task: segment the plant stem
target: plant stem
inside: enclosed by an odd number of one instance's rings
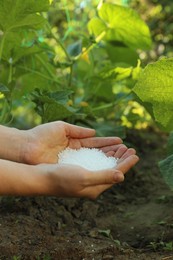
[[[99,35],[97,36],[94,43],[93,43],[87,48],[77,56],[74,58],[75,61],[79,59],[82,55],[86,54],[92,50],[104,37],[106,35],[106,31],[104,31]]]
[[[112,103],[108,104],[102,105],[98,107],[92,109],[92,111],[95,111],[104,109],[109,108],[115,105],[113,104],[115,103]]]
[[[114,106],[118,106],[116,105],[120,103],[120,101],[121,101],[129,96],[131,92],[129,93],[127,93],[127,95],[122,97],[114,102],[112,103],[107,104],[103,105],[100,106],[92,109],[92,111],[96,111],[104,109],[113,107]]]
[[[71,62],[71,58],[63,44],[60,39],[58,39],[53,33],[52,35],[53,37],[60,46],[64,52],[69,62]]]
[[[4,33],[2,37],[2,40],[0,46],[0,60],[1,62],[3,50],[5,42],[6,34]]]
[[[10,84],[12,80],[13,68],[13,66],[11,62],[10,61],[9,68],[9,73],[8,80],[8,84]]]
[[[69,78],[69,82],[68,86],[71,87],[72,83],[73,73],[73,63],[70,67],[70,73]]]

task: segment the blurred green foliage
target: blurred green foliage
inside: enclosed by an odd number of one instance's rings
[[[0,0],[1,7],[0,16],[0,89],[1,93],[0,100],[1,113],[0,117],[1,123],[17,125],[19,127],[29,127],[35,124],[61,119],[73,123],[88,125],[97,129],[100,135],[111,134],[124,135],[123,124],[134,127],[141,117],[140,113],[136,113],[132,103],[133,97],[131,90],[140,72],[139,54],[139,50],[148,48],[151,44],[150,33],[147,26],[135,11],[127,7],[130,1],[92,1],[88,0],[82,1],[53,1],[50,7],[48,0],[40,1],[10,1]],[[127,116],[127,106],[129,107]],[[143,110],[143,115],[147,113]]]
[[[132,0],[131,3],[131,7],[135,9],[147,23],[149,26],[151,33],[153,41],[153,45],[151,50],[148,52],[142,53],[140,56],[141,59],[145,61],[145,64],[151,61],[154,61],[163,56],[169,57],[173,57],[173,51],[172,47],[173,43],[173,15],[172,17],[173,9],[173,2],[168,0],[146,0],[142,1],[138,0]]]
[[[116,135],[124,136],[124,126],[141,128],[146,127],[151,120],[150,116],[136,98],[132,91],[142,68],[149,62],[163,55],[171,56],[172,32],[170,21],[170,16],[173,6],[167,1],[152,1],[146,0],[140,1],[134,0],[130,1],[124,0],[111,1],[93,0],[74,1],[60,0],[50,1],[46,0],[38,1],[20,1],[16,3],[11,0],[0,0],[1,9],[0,14],[0,109],[1,113],[0,120],[3,124],[12,124],[23,128],[27,128],[39,123],[55,120],[63,120],[73,123],[90,126],[96,128],[99,135]],[[154,44],[151,46],[150,30]]]

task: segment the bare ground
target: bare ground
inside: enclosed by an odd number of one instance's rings
[[[120,185],[117,185],[94,201],[83,199],[63,199],[51,197],[23,198],[19,197],[15,198],[3,197],[0,201],[0,259],[11,259],[15,260],[24,259],[66,260],[71,259],[99,260],[103,259],[130,260],[147,260],[151,259],[156,260],[173,260],[173,194],[166,185],[160,175],[157,164],[160,159],[164,158],[166,139],[165,135],[148,130],[147,132],[130,132],[126,140],[135,146],[141,159],[137,166],[129,172],[124,183]]]

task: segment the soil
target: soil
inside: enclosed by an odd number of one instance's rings
[[[0,259],[11,259],[15,260],[24,259],[65,260],[72,259],[76,260],[80,259],[87,260],[107,260],[111,259],[122,260],[173,260],[173,192],[171,192],[160,175],[158,167],[158,161],[164,158],[166,149],[166,136],[158,132],[154,132],[151,129],[145,132],[130,132],[127,137],[127,141],[136,148],[141,160],[126,176],[125,182],[114,187],[100,196],[97,200],[77,199],[64,199],[52,197],[17,197],[13,198],[9,197],[3,197],[0,201]]]

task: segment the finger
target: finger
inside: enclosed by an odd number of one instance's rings
[[[127,148],[124,144],[118,144],[120,145],[108,146],[103,148],[103,149],[101,148],[102,151],[106,153],[106,155],[111,156],[113,156],[117,158],[126,158],[131,155],[133,154],[137,154],[136,153],[135,149],[131,148]],[[110,154],[110,151],[112,155],[107,155]],[[114,154],[113,152],[114,150]]]
[[[132,155],[135,155],[136,154],[136,150],[132,148],[129,148],[122,156],[121,158],[119,157],[121,159],[124,159]]]
[[[71,124],[65,123],[65,128],[67,136],[74,138],[84,138],[93,137],[95,135],[95,131],[94,129],[86,128],[78,126],[73,125]]]
[[[121,143],[119,144],[111,145],[100,148],[100,150],[101,150],[105,153],[110,152],[108,151],[112,151],[116,152],[121,146],[123,146],[125,145]]]
[[[130,171],[130,167],[131,168],[139,161],[139,157],[135,155],[131,155],[123,160],[119,160],[119,161],[116,167],[117,170],[120,171],[125,174],[129,169]]]
[[[109,157],[114,157],[115,152],[114,151],[110,151],[106,153],[106,156]]]
[[[95,148],[102,148],[103,150],[103,147],[108,146],[117,145],[122,143],[122,140],[118,137],[90,137],[92,138],[87,138],[80,140],[81,145],[82,147]]]
[[[120,146],[119,146],[118,150],[115,152],[114,157],[119,158],[120,158],[127,152],[128,148],[123,144]]]
[[[121,179],[117,179],[117,181],[113,184],[105,184],[90,186],[85,188],[82,192],[84,197],[87,197],[93,199],[97,198],[99,195],[108,189],[112,187],[115,183],[119,183],[123,181],[124,181],[124,175],[121,173],[122,174],[122,178]]]
[[[86,186],[91,186],[110,184],[109,185],[119,182],[120,182],[124,180],[124,176],[122,172],[116,169],[105,169],[107,170],[94,171],[90,171],[87,177],[86,184]]]

